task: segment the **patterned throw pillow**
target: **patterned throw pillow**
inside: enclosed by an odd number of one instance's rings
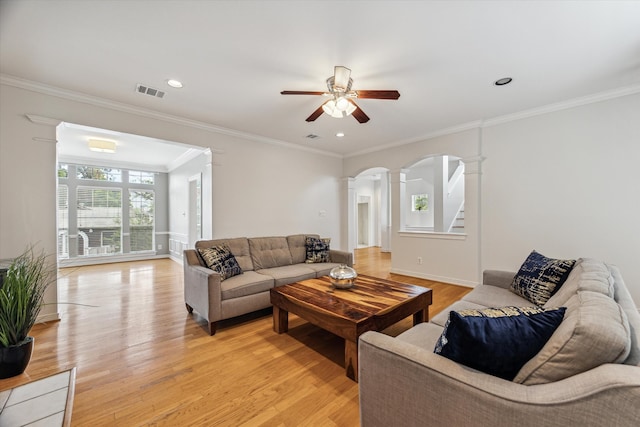
[[[561,286],[565,282],[571,271],[576,261],[547,258],[534,250],[523,263],[515,277],[511,285],[511,290],[534,304],[541,306],[545,304],[549,299]]]
[[[563,320],[565,308],[547,309],[536,307],[510,307],[451,311],[443,332],[436,345],[434,352],[471,368],[511,381],[523,366],[540,351]]]
[[[221,274],[221,281],[237,275],[242,274],[242,270],[238,264],[236,259],[226,244],[209,248],[199,248],[198,250],[207,267]]]
[[[306,243],[305,241],[306,251],[306,263],[319,263],[330,262],[330,238],[324,238],[306,237]]]

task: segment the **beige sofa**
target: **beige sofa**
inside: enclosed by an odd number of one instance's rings
[[[341,264],[353,265],[353,253],[333,249],[329,250],[330,262],[306,263],[306,237],[320,237],[312,234],[300,235],[248,238],[235,238],[197,241],[194,249],[185,250],[183,262],[184,274],[184,296],[187,309],[190,314],[194,311],[207,320],[210,336],[216,333],[216,322],[270,307],[270,288],[282,285],[329,274],[331,269]],[[207,268],[197,249],[218,246],[226,243],[244,273],[222,280],[219,273]]]
[[[376,332],[365,333],[359,339],[359,376],[361,423],[363,427],[384,426],[521,426],[640,426],[640,315],[616,267],[591,259],[579,259],[567,280],[544,307],[567,307],[563,320],[539,353],[522,367],[512,382],[466,367],[433,352],[451,310],[472,309],[507,306],[532,306],[529,302],[508,289],[516,273],[500,271],[485,271],[482,284],[427,323],[417,325],[395,338]]]

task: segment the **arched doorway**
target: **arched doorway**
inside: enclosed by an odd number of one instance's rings
[[[391,220],[389,174],[388,169],[381,167],[374,167],[363,171],[356,176],[353,181],[353,196],[350,200],[350,211],[353,212],[354,226],[350,228],[350,242],[354,242],[354,247],[349,249],[368,247],[380,247],[383,252],[390,252],[390,242]]]

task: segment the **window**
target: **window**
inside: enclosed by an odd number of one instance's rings
[[[77,173],[76,175],[78,179],[93,180],[103,181],[118,182],[122,181],[121,177],[122,175],[121,170],[117,169],[99,167],[87,166],[77,166],[76,169]]]
[[[64,185],[58,185],[58,193],[57,206],[58,204],[57,215],[58,238],[57,249],[59,258],[69,258],[69,237],[68,233],[69,227],[68,191],[68,186]]]
[[[155,207],[154,200],[154,192],[147,190],[129,190],[129,219],[130,241],[130,252],[150,251],[154,249],[154,211]]]
[[[154,185],[154,178],[155,174],[151,172],[135,171],[129,171],[129,183],[138,184],[145,184]]]
[[[62,265],[73,265],[82,258],[82,264],[86,263],[87,258],[116,256],[125,259],[128,254],[155,253],[156,243],[162,244],[163,240],[156,242],[156,194],[160,191],[165,191],[166,177],[161,173],[84,165],[59,163],[58,168],[57,216],[58,246],[58,259],[62,261]]]
[[[413,212],[418,211],[428,211],[428,195],[426,194],[416,194],[412,195],[411,209]]]
[[[68,165],[66,164],[59,164],[58,169],[58,177],[61,178],[68,178]]]
[[[121,242],[122,230],[122,189],[78,187],[77,196],[78,256],[100,255],[121,253],[122,246]]]

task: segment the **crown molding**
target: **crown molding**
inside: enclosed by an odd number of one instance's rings
[[[555,112],[580,106],[640,93],[640,85],[632,85],[624,87],[576,98],[569,100],[519,112],[495,117],[488,119],[475,121],[443,129],[435,132],[411,139],[403,140],[369,149],[347,154],[345,158],[353,157],[413,143],[420,142],[437,137],[453,134],[464,131],[478,128],[480,129],[545,114]]]
[[[542,107],[526,110],[489,119],[483,121],[481,127],[489,127],[540,115],[546,114],[563,110],[600,102],[612,99],[640,93],[640,85],[632,85],[612,90],[601,92],[569,100],[547,105]]]
[[[344,158],[340,154],[316,149],[257,135],[226,128],[203,122],[163,113],[111,100],[68,90],[0,73],[0,84],[4,84],[18,88],[96,106],[126,113],[154,119],[198,129],[227,136],[289,148],[337,158]]]
[[[25,115],[32,123],[50,126],[54,126],[52,127],[58,126],[61,122],[61,120],[30,114],[25,114]]]
[[[428,140],[438,137],[457,133],[473,129],[480,129],[545,114],[634,94],[640,93],[640,85],[632,85],[581,97],[515,113],[470,122],[443,129],[417,137],[398,141],[368,149],[354,152],[343,155],[244,132],[225,128],[211,124],[162,113],[102,98],[71,91],[28,80],[5,74],[0,74],[0,83],[19,88],[123,112],[128,113],[229,136],[252,141],[259,142],[336,158],[349,158]],[[39,116],[28,114],[27,116],[32,122],[40,124],[51,124],[55,119],[40,120]]]
[[[478,128],[482,125],[482,121],[474,121],[468,123],[462,124],[432,132],[418,137],[402,140],[368,149],[350,153],[344,156],[346,158],[362,155],[400,146],[421,142],[438,137],[457,133]]]

